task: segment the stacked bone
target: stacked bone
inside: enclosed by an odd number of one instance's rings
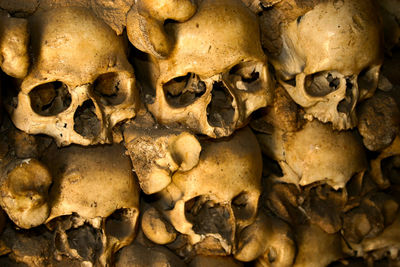
[[[0,140],[0,203],[1,207],[0,266],[244,266],[359,266],[379,264],[393,265],[400,264],[399,160],[400,156],[400,55],[398,2],[387,0],[375,3],[370,0],[277,0],[273,1],[207,0],[120,1],[102,0],[0,1],[0,8],[8,11],[1,14],[0,43],[3,102],[9,116],[3,115]]]

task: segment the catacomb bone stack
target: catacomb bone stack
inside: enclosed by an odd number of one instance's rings
[[[0,0],[0,65],[1,71],[0,156],[0,266],[136,266],[242,266],[283,267],[298,266],[399,266],[400,260],[400,3],[395,0],[67,0]]]

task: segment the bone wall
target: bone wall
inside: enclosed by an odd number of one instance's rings
[[[318,1],[296,0],[136,0],[46,0],[16,1],[0,0],[0,83],[0,266],[276,266],[400,266],[400,45],[400,4],[394,0],[324,0]]]

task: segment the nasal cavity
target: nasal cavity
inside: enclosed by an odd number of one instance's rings
[[[207,107],[207,119],[209,124],[214,127],[223,127],[223,128],[231,126],[233,123],[234,118],[235,110],[233,106],[233,98],[231,94],[230,94],[228,90],[222,82],[214,82],[212,90],[212,97],[211,101]]]
[[[74,130],[79,134],[84,137],[88,138],[92,138],[97,137],[100,133],[101,127],[101,123],[95,112],[95,107],[92,100],[86,100],[82,105],[77,108],[74,115]]]
[[[350,113],[353,108],[353,85],[350,79],[348,78],[346,78],[346,91],[345,98],[339,102],[338,106],[337,107],[337,111],[340,113],[350,114]]]

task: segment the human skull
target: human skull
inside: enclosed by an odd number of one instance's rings
[[[352,176],[365,170],[367,166],[366,156],[361,142],[353,132],[349,131],[333,131],[330,126],[317,121],[313,121],[306,123],[302,130],[295,132],[285,132],[279,129],[275,129],[271,135],[267,134],[259,134],[258,137],[262,150],[265,154],[279,163],[283,173],[283,177],[277,178],[281,181],[298,185],[303,186],[320,181],[325,182],[336,190],[345,186]]]
[[[112,128],[121,121],[134,117],[137,98],[133,70],[126,57],[125,48],[122,37],[118,37],[112,29],[84,8],[58,8],[47,11],[39,12],[30,19],[32,41],[33,64],[28,76],[24,78],[21,84],[17,103],[10,107],[11,117],[15,125],[23,131],[33,134],[43,133],[52,136],[56,141],[58,145],[67,145],[71,143],[77,143],[83,145],[112,142]]]
[[[125,146],[130,157],[141,188],[145,194],[151,194],[159,192],[167,186],[171,181],[173,173],[177,171],[188,171],[198,164],[201,147],[200,143],[194,135],[189,132],[175,129],[165,128],[156,124],[150,113],[146,112],[144,113],[140,110],[134,121],[129,122],[124,125],[123,133]]]
[[[302,106],[306,113],[305,117],[310,120],[315,118],[323,122],[331,122],[334,128],[341,130],[355,127],[357,122],[355,107],[357,102],[373,95],[377,86],[380,67],[383,59],[383,48],[380,24],[373,5],[371,1],[359,0],[331,0],[327,1],[321,1],[312,10],[281,27],[282,48],[279,54],[271,57],[271,61],[278,73],[278,80],[284,87],[296,103]]]
[[[25,77],[28,71],[29,64],[28,45],[29,41],[28,24],[26,19],[20,18],[13,18],[7,13],[2,10],[0,13],[0,30],[1,34],[0,47],[0,54],[2,58],[0,65],[3,71],[7,74],[13,77],[17,78],[21,78]]]
[[[224,254],[231,254],[235,247],[235,235],[245,227],[254,222],[256,216],[261,187],[261,173],[262,169],[261,154],[256,140],[250,129],[238,130],[229,140],[209,141],[203,141],[199,164],[191,170],[186,172],[178,171],[172,176],[172,183],[159,193],[160,199],[156,204],[157,208],[177,232],[188,236],[190,244],[212,252],[214,248]],[[212,243],[212,248],[206,245]]]
[[[245,125],[247,119],[251,113],[257,109],[265,106],[270,102],[271,92],[271,79],[269,75],[265,56],[262,50],[259,35],[259,28],[255,15],[238,0],[206,0],[199,3],[197,13],[189,20],[183,23],[172,23],[167,25],[169,30],[176,38],[176,43],[168,58],[162,59],[152,57],[148,63],[152,73],[146,78],[150,83],[145,90],[145,96],[148,108],[160,123],[169,125],[176,124],[187,126],[193,131],[213,137],[221,137],[230,135],[236,129]]]
[[[1,206],[8,215],[11,220],[20,228],[27,229],[43,224],[48,217],[50,210],[48,200],[48,190],[52,182],[52,178],[47,168],[37,160],[32,158],[27,159],[11,161],[6,168],[4,168],[0,185],[0,190],[1,194],[0,201]]]
[[[99,239],[97,243],[100,251],[98,259],[101,264],[109,263],[111,255],[121,248],[129,244],[134,238],[139,209],[139,189],[132,172],[132,168],[129,157],[125,156],[123,145],[87,147],[72,146],[60,149],[53,147],[49,150],[43,161],[47,164],[54,178],[54,182],[50,193],[51,205],[50,215],[46,222],[50,225],[55,225],[56,235],[61,241],[62,246],[57,249],[73,258],[80,259],[81,256],[70,239],[69,234],[73,234],[77,236],[95,232],[94,236]]]

